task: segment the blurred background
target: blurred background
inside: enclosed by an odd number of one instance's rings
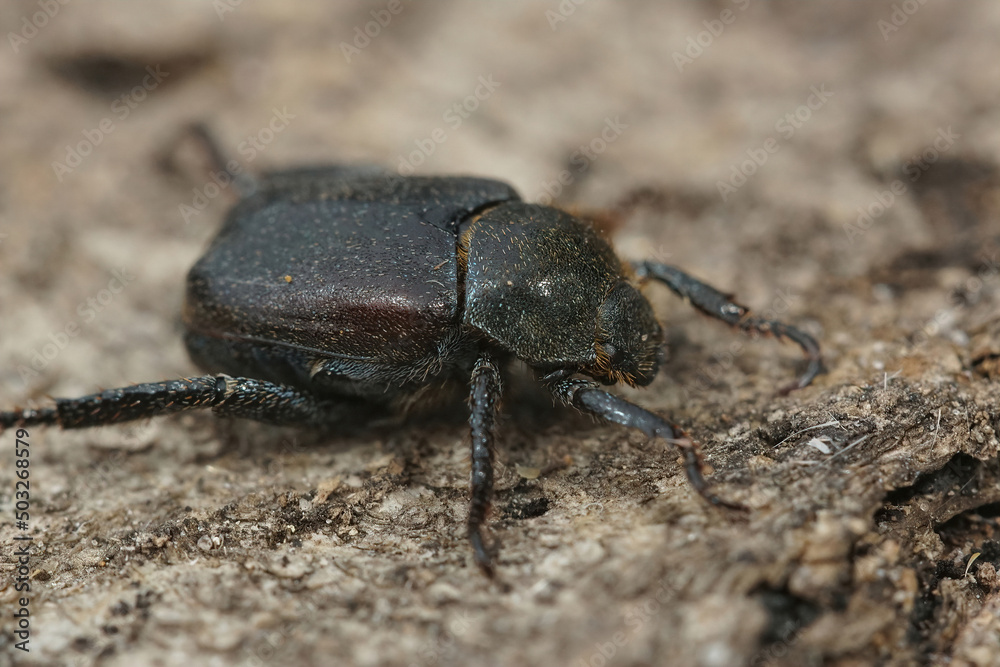
[[[411,2],[15,0],[0,7],[0,407],[195,373],[180,342],[183,276],[213,235],[235,196],[182,131],[189,122],[206,122],[226,152],[251,173],[306,164],[365,162],[407,173],[471,174],[508,180],[529,200],[606,213],[620,255],[675,263],[763,313],[794,322],[822,340],[829,373],[812,388],[772,410],[774,391],[798,370],[796,351],[772,343],[743,343],[666,293],[650,292],[667,325],[673,354],[661,382],[630,397],[675,418],[711,446],[789,421],[797,408],[815,410],[817,420],[842,418],[851,388],[898,378],[923,397],[963,386],[987,387],[1000,370],[997,273],[1000,136],[1000,5],[994,2],[733,0],[617,3],[590,0]],[[199,503],[165,489],[139,519],[125,516],[147,490],[204,474],[203,444],[214,439],[210,418],[147,424],[125,438],[131,455],[98,473],[88,446],[122,447],[121,432],[43,435],[54,452],[37,462],[48,524],[103,522],[110,532],[51,547],[46,571],[60,583],[37,594],[51,603],[37,621],[42,657],[112,665],[155,655],[165,664],[320,662],[339,656],[345,664],[597,664],[734,664],[827,659],[859,664],[936,653],[975,662],[988,646],[962,632],[973,613],[942,630],[933,613],[914,619],[917,583],[876,622],[856,610],[847,618],[850,546],[833,549],[837,576],[806,585],[789,574],[803,550],[774,541],[757,574],[722,583],[739,531],[704,547],[720,564],[712,581],[668,589],[677,612],[662,604],[632,626],[627,613],[651,598],[672,554],[662,541],[726,522],[693,501],[650,518],[643,499],[665,491],[660,477],[674,458],[660,454],[630,487],[616,477],[591,498],[575,478],[550,480],[543,491],[566,516],[542,519],[540,544],[515,523],[504,539],[518,575],[511,595],[489,589],[466,564],[461,530],[467,464],[461,428],[413,435],[413,441],[438,443],[414,463],[400,442],[359,439],[343,458],[300,453],[266,488],[311,492],[326,477],[357,474],[381,455],[401,457],[408,476],[385,481],[416,495],[413,479],[450,490],[396,549],[371,566],[314,564],[330,580],[271,569],[280,590],[271,590],[230,557],[214,556],[188,574],[186,594],[171,593],[172,565],[201,552],[155,553],[144,564],[126,567],[119,547],[134,535],[180,521],[181,506],[205,507],[204,518],[238,496],[252,506],[264,436],[235,482]],[[521,432],[502,460],[545,468],[547,455],[597,456],[574,450],[582,439],[599,436],[602,448],[642,441],[584,421],[547,439]],[[112,549],[119,571],[169,610],[141,621],[130,597],[129,634],[101,632],[120,589],[94,569]],[[850,515],[870,519],[886,490],[913,483],[915,463],[896,478],[872,477],[876,497]],[[442,531],[443,568],[424,570],[416,551],[430,529]],[[781,614],[826,625],[805,640],[778,633]],[[616,497],[619,512],[594,524],[579,507]],[[851,618],[872,631],[838,648],[839,628]],[[198,596],[216,588],[251,587],[247,598]],[[743,470],[748,459],[729,449],[717,466]],[[261,657],[268,631],[284,642],[276,657]],[[779,598],[750,593],[764,579]],[[294,586],[316,591],[307,610]],[[418,577],[392,569],[410,557]],[[849,546],[865,529],[837,533]],[[937,467],[965,445],[933,457]],[[706,523],[684,523],[696,510]]]

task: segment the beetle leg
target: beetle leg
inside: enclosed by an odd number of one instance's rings
[[[666,420],[651,412],[626,400],[599,389],[594,382],[577,378],[567,378],[548,385],[558,400],[584,412],[627,427],[638,429],[650,437],[661,437],[677,447],[683,456],[686,474],[691,484],[700,495],[712,504],[737,509],[746,509],[741,505],[723,500],[711,492],[703,473],[704,466],[699,447],[695,442],[685,436],[683,432]]]
[[[249,378],[236,378],[224,375],[215,375],[153,383],[139,384],[72,399],[57,399],[54,407],[0,412],[0,430],[16,426],[47,425],[59,426],[65,429],[91,427],[153,417],[190,409],[210,408],[218,414],[247,418],[279,425],[319,426],[332,422],[335,404],[286,386]]]
[[[782,322],[751,316],[749,309],[730,300],[729,296],[670,265],[647,261],[634,264],[639,279],[652,278],[664,284],[703,313],[732,325],[747,333],[759,333],[793,341],[801,347],[808,361],[807,369],[796,383],[783,389],[782,393],[807,386],[823,369],[819,346],[815,339],[810,335]]]
[[[500,370],[490,356],[482,354],[477,361],[472,372],[470,400],[471,454],[472,465],[471,476],[471,496],[467,528],[476,562],[486,575],[492,578],[494,574],[492,558],[484,543],[482,531],[492,498],[494,478],[493,467],[493,446],[497,413],[502,390]]]
[[[211,169],[217,174],[226,174],[231,178],[236,192],[242,198],[249,197],[257,191],[259,185],[257,179],[247,172],[241,169],[239,163],[225,154],[215,136],[204,122],[198,121],[187,124],[182,129],[182,133],[193,137],[205,152],[210,162]],[[232,168],[235,162],[236,168]]]

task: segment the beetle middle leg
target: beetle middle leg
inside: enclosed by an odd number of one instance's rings
[[[278,425],[324,426],[345,415],[346,407],[338,402],[328,401],[290,387],[251,378],[232,377],[225,375],[210,375],[200,377],[134,385],[71,399],[57,399],[54,407],[0,412],[0,430],[16,426],[53,425],[66,429],[92,427],[153,417],[191,409],[208,408],[221,415],[247,418]]]
[[[822,370],[822,363],[818,344],[814,338],[796,328],[778,321],[751,316],[749,309],[732,301],[729,296],[672,266],[656,262],[647,261],[633,264],[639,279],[651,278],[662,283],[702,312],[712,317],[723,321],[745,332],[772,335],[780,339],[787,338],[801,347],[808,361],[807,368],[795,384],[783,389],[783,393],[809,385]]]
[[[741,510],[746,508],[742,505],[721,499],[710,491],[710,486],[704,476],[704,465],[699,448],[695,442],[683,436],[679,429],[663,418],[626,400],[602,390],[592,381],[576,378],[564,378],[546,382],[549,388],[559,401],[587,413],[624,426],[638,429],[650,437],[662,437],[679,449],[684,460],[685,472],[691,484],[700,495],[712,504]]]
[[[468,521],[468,537],[472,545],[476,562],[486,575],[493,578],[494,570],[491,556],[484,543],[482,531],[493,495],[494,474],[493,469],[493,448],[496,424],[496,417],[502,392],[502,383],[499,368],[490,356],[483,354],[477,361],[472,372],[470,400],[471,454],[472,463],[471,482],[471,496]]]

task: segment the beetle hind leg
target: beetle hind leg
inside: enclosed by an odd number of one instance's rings
[[[258,180],[244,170],[242,165],[224,152],[219,142],[206,123],[198,120],[182,126],[176,139],[177,143],[190,138],[196,143],[208,164],[206,166],[211,170],[213,179],[218,183],[220,178],[227,177],[232,184],[236,193],[242,198],[249,197],[259,189]],[[159,156],[160,163],[170,170],[176,169],[174,151],[176,147],[172,147]]]
[[[494,481],[493,454],[497,413],[502,392],[502,384],[499,368],[489,356],[484,354],[477,361],[472,372],[470,398],[471,455],[472,465],[470,485],[471,493],[467,530],[476,563],[488,577],[493,578],[494,568],[490,551],[484,543],[483,531],[492,498]]]
[[[624,426],[638,429],[650,437],[663,438],[678,448],[683,458],[686,476],[696,491],[711,504],[740,510],[747,509],[742,505],[725,500],[712,493],[704,474],[704,465],[698,445],[683,434],[679,429],[663,418],[631,402],[599,389],[596,384],[588,380],[573,378],[566,378],[547,385],[558,400],[581,411]]]
[[[73,399],[57,399],[54,407],[0,412],[0,430],[17,426],[51,425],[69,429],[106,425],[159,416],[190,409],[209,408],[219,415],[247,418],[278,425],[319,426],[328,425],[344,412],[342,406],[290,387],[256,379],[214,375],[128,386]]]
[[[808,386],[823,369],[819,346],[815,339],[810,335],[782,322],[751,316],[749,309],[732,301],[729,296],[672,266],[656,262],[637,262],[634,267],[640,279],[653,279],[662,283],[703,313],[727,323],[746,333],[771,335],[779,339],[788,339],[799,345],[808,361],[806,370],[793,385],[783,388],[782,393]]]
[[[58,412],[56,408],[48,407],[50,408],[32,409],[34,408],[0,412],[0,432],[10,428],[27,426],[42,425],[58,425]]]

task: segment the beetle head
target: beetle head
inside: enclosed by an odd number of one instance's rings
[[[632,285],[622,279],[614,285],[605,298],[598,310],[595,344],[596,362],[593,367],[585,369],[586,373],[606,384],[624,383],[634,386],[644,386],[650,384],[655,377],[658,369],[658,355],[662,340],[662,332],[649,301]]]

